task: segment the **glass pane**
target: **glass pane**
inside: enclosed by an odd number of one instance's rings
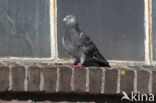
[[[153,46],[152,44],[153,48],[153,60],[156,60],[156,40],[155,42],[156,38],[156,0],[152,0],[152,42]]]
[[[0,0],[0,14],[1,12],[0,19],[0,57],[12,56],[19,57],[50,57],[50,35],[49,8],[49,0]]]
[[[144,0],[57,0],[58,12],[58,17],[57,21],[58,25],[58,41],[59,53],[59,57],[63,58],[64,57],[68,57],[67,54],[62,46],[61,41],[61,37],[63,36],[65,27],[61,22],[64,16],[68,14],[72,14],[76,15],[78,21],[80,26],[80,29],[85,33],[91,37],[100,51],[107,59],[114,60],[133,60],[144,61]]]

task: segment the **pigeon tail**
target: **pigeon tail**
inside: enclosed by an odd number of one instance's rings
[[[109,63],[107,62],[105,63],[94,60],[90,60],[88,61],[84,61],[83,66],[91,66],[104,67],[110,67]],[[74,63],[74,65],[78,65],[80,62],[80,60],[76,60]]]
[[[98,52],[93,58],[95,61],[96,62],[101,66],[110,67],[109,63],[107,61],[99,52],[98,50]]]

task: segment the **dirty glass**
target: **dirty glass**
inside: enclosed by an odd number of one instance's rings
[[[156,40],[155,42],[156,38],[156,0],[152,0],[152,48],[153,52],[152,50],[153,54],[153,60],[156,61]]]
[[[50,35],[49,8],[49,0],[0,0],[0,57],[9,57],[7,56],[16,57],[50,57]]]
[[[68,58],[67,54],[64,49],[61,42],[61,39],[64,34],[65,25],[61,22],[64,16],[68,14],[71,14],[76,15],[77,19],[78,23],[79,21],[80,28],[83,32],[90,36],[92,40],[93,40],[103,56],[110,60],[131,60],[144,61],[144,29],[144,0],[57,0],[57,8],[58,6],[57,19],[58,43],[59,57],[64,58]]]

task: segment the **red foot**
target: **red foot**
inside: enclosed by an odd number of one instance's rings
[[[81,63],[76,64],[78,65],[72,66],[76,69],[77,68],[82,68],[83,67]]]

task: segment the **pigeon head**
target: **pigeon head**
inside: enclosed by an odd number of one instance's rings
[[[67,26],[71,26],[75,24],[76,24],[76,17],[73,15],[69,15],[65,16],[65,18],[63,20],[63,22],[65,22]]]

